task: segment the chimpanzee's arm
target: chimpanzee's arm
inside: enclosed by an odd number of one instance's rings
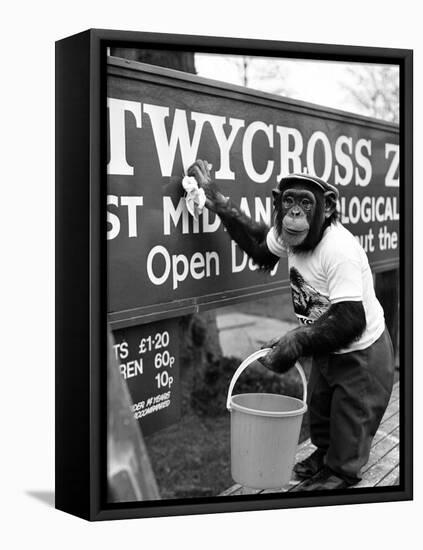
[[[326,355],[343,349],[360,337],[366,326],[366,320],[364,308],[361,301],[344,301],[332,305],[314,324],[306,327],[300,327],[289,332],[277,342],[267,356],[262,359],[262,363],[269,368],[277,372],[284,372],[290,369],[300,357],[309,356]]]
[[[262,270],[271,270],[278,263],[279,258],[270,252],[266,242],[266,238],[269,228],[266,224],[254,222],[251,218],[246,215],[234,204],[220,192],[215,182],[211,180],[208,162],[199,159],[187,169],[187,175],[195,178],[199,186],[204,189],[207,207],[219,215],[230,236],[253,260]]]
[[[265,223],[255,222],[245,214],[229,200],[225,199],[215,203],[215,211],[220,217],[230,236],[253,260],[262,270],[270,270],[275,266],[279,259],[278,257],[271,253],[266,243],[266,238],[269,228]]]

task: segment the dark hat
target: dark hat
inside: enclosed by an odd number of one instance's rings
[[[334,193],[337,200],[339,197],[339,192],[337,188],[331,184],[317,177],[308,175],[300,174],[290,174],[279,181],[278,187],[281,192],[284,188],[294,183],[308,183],[317,187],[323,191],[324,193],[330,191]]]

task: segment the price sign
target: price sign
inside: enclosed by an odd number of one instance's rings
[[[139,421],[144,435],[148,435],[176,422],[180,419],[179,339],[177,320],[165,320],[160,322],[121,329],[114,332],[114,351],[122,377],[126,380],[132,400],[132,410],[135,419]]]

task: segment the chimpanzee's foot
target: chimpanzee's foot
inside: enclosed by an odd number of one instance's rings
[[[309,457],[302,461],[298,463],[294,466],[294,471],[299,479],[309,479],[318,472],[319,472],[324,465],[324,458],[327,450],[317,448]]]

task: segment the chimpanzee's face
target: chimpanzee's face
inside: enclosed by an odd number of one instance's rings
[[[336,208],[336,197],[332,191],[324,192],[314,185],[304,182],[293,182],[290,186],[282,190],[274,189],[273,193],[275,210],[275,226],[284,243],[295,252],[305,252],[314,249],[321,239],[323,232]]]
[[[284,242],[291,247],[296,247],[302,244],[307,237],[314,219],[317,214],[317,203],[314,193],[302,187],[303,188],[289,188],[284,191],[281,198],[282,220],[282,237]]]

